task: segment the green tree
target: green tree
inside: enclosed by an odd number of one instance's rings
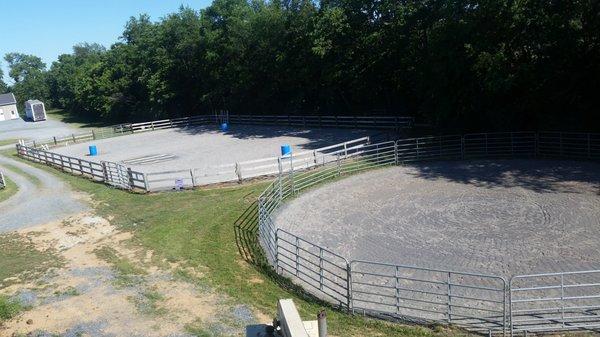
[[[48,96],[48,88],[46,84],[45,64],[40,58],[36,56],[18,53],[7,53],[4,59],[8,63],[9,71],[9,76],[13,79],[14,83],[11,88],[17,99],[19,105],[23,105],[26,100],[31,99],[47,100]]]
[[[4,73],[1,67],[1,62],[0,64],[0,93],[4,93],[8,90],[8,86],[7,85],[4,81]]]

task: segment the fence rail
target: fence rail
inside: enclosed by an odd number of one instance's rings
[[[511,331],[518,332],[524,331],[537,332],[582,329],[596,330],[600,328],[600,270],[540,274],[530,275],[522,275],[513,277],[510,282],[510,303]]]
[[[172,190],[175,181],[179,180],[181,188],[191,188],[204,185],[227,182],[240,182],[258,177],[276,175],[282,172],[288,172],[293,169],[306,169],[335,161],[338,155],[343,157],[352,155],[369,143],[369,137],[363,137],[357,139],[308,151],[297,152],[285,157],[271,157],[239,162],[217,166],[147,173],[149,191]]]
[[[395,117],[379,116],[303,116],[281,115],[231,115],[227,114],[229,122],[235,124],[288,126],[303,127],[357,128],[362,129],[392,129],[411,128],[415,118],[399,116]],[[193,116],[136,123],[119,124],[84,132],[28,141],[21,141],[21,145],[36,148],[41,147],[48,148],[66,146],[72,144],[145,132],[176,128],[216,124],[220,121],[218,115],[198,115]]]
[[[342,256],[275,226],[273,217],[286,200],[311,187],[339,177],[377,167],[429,160],[490,159],[503,158],[548,158],[600,160],[600,134],[512,132],[424,137],[351,147],[341,156],[339,152],[324,161],[310,167],[292,167],[287,171],[280,171],[276,180],[267,187],[258,200],[258,237],[268,260],[277,272],[287,277],[318,297],[353,312],[359,312],[389,319],[403,319],[433,321],[461,326],[471,330],[490,334],[584,329],[600,331],[600,271],[594,271],[515,276],[508,283],[500,276],[381,263],[374,261],[348,261]],[[323,275],[328,275],[329,286],[323,286]]]
[[[43,150],[31,148],[23,145],[16,144],[18,155],[29,160],[51,166],[61,170],[72,174],[84,176],[96,181],[104,182],[113,186],[131,190],[139,189],[144,190],[146,186],[144,175],[143,173],[133,171],[127,167],[124,171],[113,171],[106,162],[98,163]],[[119,165],[112,162],[111,165]]]
[[[507,318],[505,293],[506,281],[501,277],[480,274],[468,273],[364,261],[351,261],[352,279],[352,310],[360,312],[381,313],[401,318],[406,317],[419,317],[429,321],[440,321],[485,332],[503,329]]]

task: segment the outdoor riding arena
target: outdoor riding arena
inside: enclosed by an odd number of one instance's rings
[[[41,140],[21,142],[19,153],[28,158],[44,162],[76,174],[84,175],[120,188],[150,192],[194,187],[219,183],[236,182],[276,174],[291,168],[280,160],[282,146],[289,145],[296,164],[305,167],[315,166],[327,157],[370,142],[371,136],[380,136],[384,133],[381,129],[399,129],[410,125],[411,118],[385,117],[351,118],[332,116],[304,117],[282,116],[218,116],[200,116],[177,119],[118,125],[81,134],[63,135]],[[229,122],[226,131],[219,127],[225,117]],[[90,146],[95,148],[96,153],[92,156]]]
[[[278,271],[320,298],[351,312],[395,320],[452,324],[489,335],[572,330],[598,330],[600,324],[600,136],[596,134],[514,132],[415,138],[367,145],[316,169],[296,170],[281,175],[258,199],[259,240],[271,265]]]

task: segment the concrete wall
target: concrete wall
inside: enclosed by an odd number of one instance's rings
[[[15,119],[19,118],[18,110],[16,104],[11,104],[13,105],[8,105],[0,106],[0,110],[2,110],[4,119],[1,115],[0,117],[0,121],[4,120],[8,120]],[[14,116],[13,114],[14,111]]]

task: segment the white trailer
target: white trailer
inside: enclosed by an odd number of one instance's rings
[[[32,121],[36,122],[38,121],[42,121],[46,120],[46,112],[45,108],[44,103],[38,100],[29,100],[25,102],[25,107],[26,117]]]

